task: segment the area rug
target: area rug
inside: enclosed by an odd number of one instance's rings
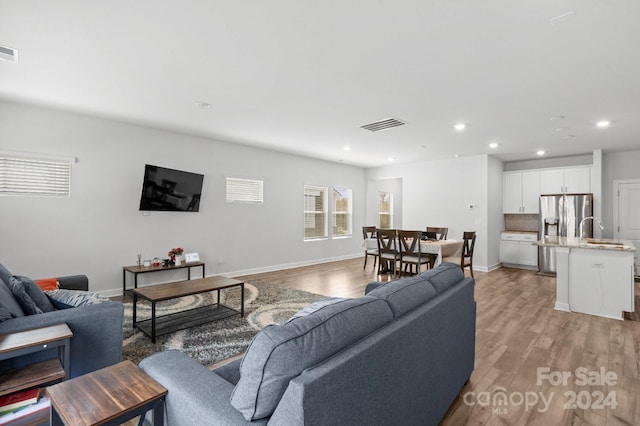
[[[132,329],[132,302],[124,303],[125,312],[124,325],[123,359],[128,359],[135,363],[154,353],[171,349],[180,350],[207,366],[245,351],[251,340],[260,329],[269,324],[280,324],[285,322],[298,311],[309,304],[326,297],[323,296],[262,281],[245,282],[245,317],[235,316],[157,337],[154,345],[150,338],[137,329]],[[157,303],[157,315],[163,315],[192,308],[206,304],[216,303],[216,292],[211,292]],[[237,287],[221,291],[221,303],[239,310],[240,306],[240,292]],[[138,303],[137,320],[150,318],[151,309],[149,303],[142,301]]]

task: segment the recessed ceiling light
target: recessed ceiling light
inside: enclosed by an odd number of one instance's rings
[[[461,154],[454,154],[454,158],[458,158],[461,157]]]
[[[554,130],[557,132],[562,132],[566,130],[567,129],[563,127],[559,127]]]
[[[541,156],[545,154],[545,151],[543,150],[539,150],[535,153],[539,156]]]
[[[213,106],[210,103],[202,101],[196,101],[195,103],[198,108],[205,109],[209,109]]]
[[[466,128],[466,124],[462,123],[458,123],[453,126],[457,131],[462,131]]]
[[[489,145],[489,146],[491,149],[495,149],[499,146],[497,142],[491,142]]]
[[[388,157],[388,159],[386,159],[390,162],[393,162],[394,160],[394,158],[392,157]]]
[[[426,149],[426,146],[424,145],[420,145],[416,147],[419,149]]]
[[[606,120],[602,120],[597,122],[596,125],[599,128],[605,128],[609,126],[610,126],[611,122]]]
[[[343,148],[344,151],[350,151],[351,149],[352,148],[348,145],[345,145]]]
[[[571,134],[563,136],[563,139],[572,139],[576,137],[576,135]]]
[[[556,121],[561,120],[565,118],[565,116],[561,115],[555,115],[557,116],[552,116],[548,119],[551,121]]]

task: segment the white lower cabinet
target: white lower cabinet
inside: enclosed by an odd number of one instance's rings
[[[500,255],[500,259],[503,264],[514,266],[520,266],[530,268],[537,268],[538,264],[538,247],[533,245],[537,238],[537,234],[533,233],[514,233],[504,232],[501,234]]]

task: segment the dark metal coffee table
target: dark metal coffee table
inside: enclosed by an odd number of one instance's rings
[[[155,342],[157,336],[167,334],[179,330],[237,315],[244,317],[244,282],[234,279],[221,276],[214,276],[205,278],[148,286],[132,289],[133,301],[133,326],[138,328]],[[156,316],[156,306],[157,302],[203,293],[217,291],[217,303],[203,306],[162,316]],[[240,311],[224,305],[220,303],[220,290],[239,286],[241,294],[241,302]],[[147,300],[151,303],[151,318],[141,321],[137,321],[137,307],[138,297]]]

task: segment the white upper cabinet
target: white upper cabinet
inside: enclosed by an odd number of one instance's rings
[[[503,186],[504,190],[503,197],[503,213],[532,213],[534,214],[539,212],[540,179],[540,175],[538,171],[527,171],[523,172],[517,171],[512,172],[504,172],[503,177]]]
[[[591,193],[590,178],[591,167],[572,167],[570,168],[540,170],[540,194],[546,194],[571,193]]]

